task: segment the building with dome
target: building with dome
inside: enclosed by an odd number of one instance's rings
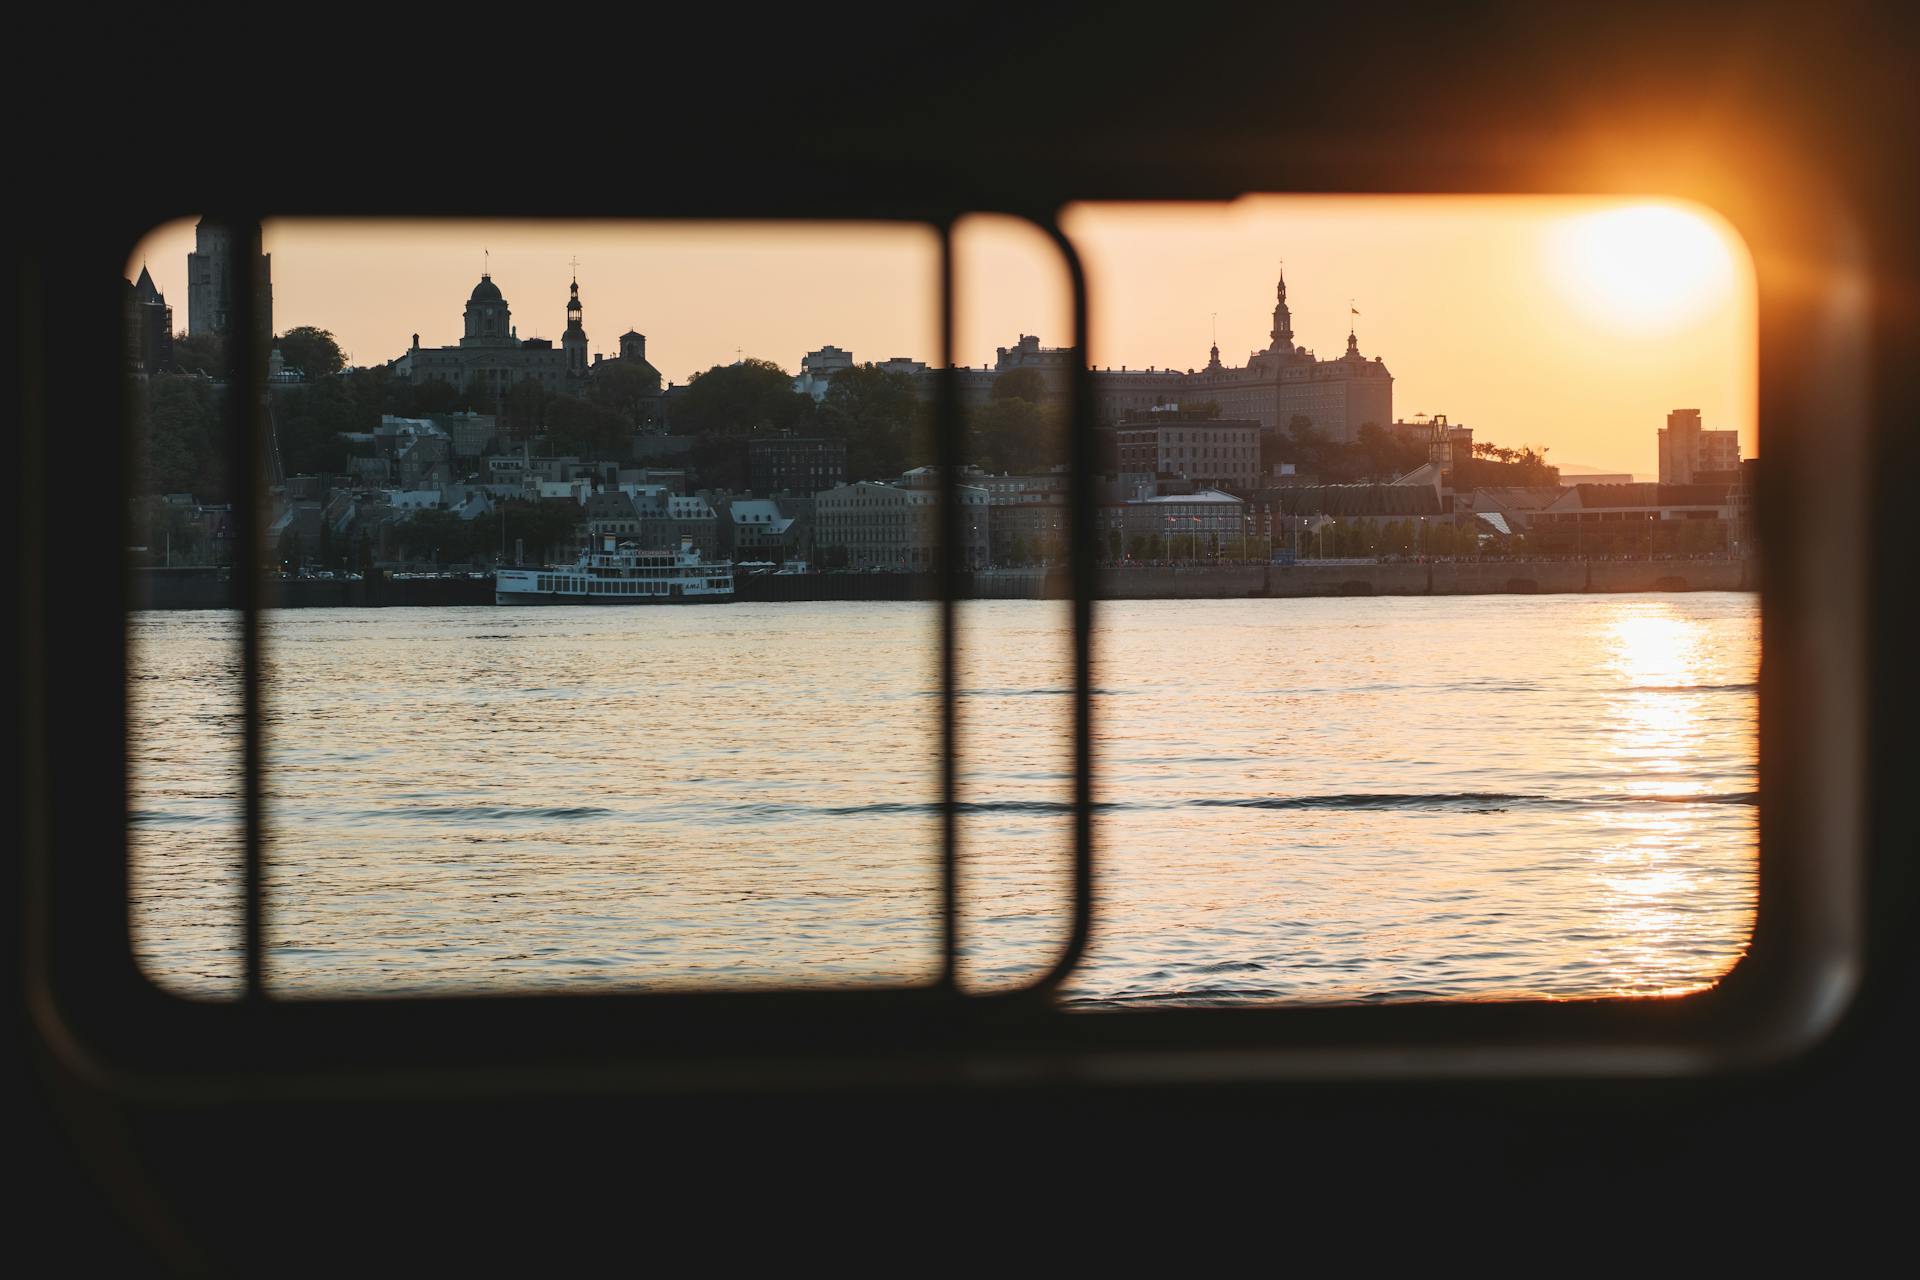
[[[590,361],[578,281],[573,279],[566,308],[566,324],[557,347],[550,338],[519,339],[509,304],[488,273],[484,273],[466,301],[462,336],[456,346],[422,347],[417,332],[408,351],[389,364],[396,377],[417,385],[438,380],[462,389],[475,389],[497,400],[513,385],[532,379],[551,393],[579,394],[594,372],[616,363],[632,362],[651,370],[644,356],[645,337],[630,331],[620,339],[621,355],[613,360]]]

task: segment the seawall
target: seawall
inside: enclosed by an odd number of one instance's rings
[[[1632,593],[1666,591],[1757,591],[1758,562],[1750,560],[1676,560],[1672,561],[1549,561],[1335,564],[1304,563],[1288,566],[1156,567],[1113,569],[1102,572],[1097,595],[1103,599],[1311,598],[1318,597],[1598,593]],[[975,576],[973,595],[982,598],[1066,599],[1070,589],[1065,575],[1032,571],[996,571]]]
[[[1755,591],[1759,585],[1758,562],[1750,560],[1677,560],[1669,561],[1537,561],[1445,563],[1246,565],[1106,569],[1101,573],[1097,597],[1112,600],[1601,593],[1680,591]],[[491,579],[368,579],[362,581],[278,580],[268,582],[267,607],[424,607],[489,604],[493,597]],[[736,599],[746,602],[937,600],[940,582],[932,573],[844,573],[766,574],[736,578]],[[214,569],[134,570],[134,590],[141,607],[159,609],[217,609],[234,607],[230,582]],[[962,593],[981,599],[1067,599],[1071,592],[1066,573],[1040,570],[994,570],[963,580]]]

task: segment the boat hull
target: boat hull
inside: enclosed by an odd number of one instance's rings
[[[495,592],[496,605],[548,605],[630,607],[717,604],[731,603],[735,598],[731,593],[682,596],[590,596],[585,594]]]

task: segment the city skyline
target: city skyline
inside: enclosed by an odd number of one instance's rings
[[[1094,367],[1200,368],[1213,340],[1230,366],[1267,345],[1273,283],[1284,262],[1298,343],[1331,357],[1344,346],[1350,323],[1366,356],[1381,356],[1394,377],[1395,417],[1441,412],[1499,443],[1546,445],[1552,462],[1650,475],[1657,469],[1656,430],[1675,407],[1699,408],[1709,426],[1738,430],[1744,455],[1756,454],[1752,268],[1742,244],[1707,211],[1627,200],[1265,197],[1209,206],[1073,206],[1061,219],[1087,269]],[[277,327],[311,324],[332,331],[357,365],[379,365],[401,354],[416,331],[426,346],[457,341],[462,303],[484,270],[501,286],[520,337],[559,337],[567,289],[577,258],[592,350],[611,354],[628,328],[647,334],[650,357],[670,382],[742,357],[769,359],[795,373],[805,352],[833,343],[864,360],[937,358],[937,239],[919,225],[275,222],[263,230],[274,264]],[[1070,346],[1065,266],[1045,235],[1016,219],[977,215],[957,229],[955,361],[979,367],[1025,332]],[[134,249],[128,275],[146,265],[184,323],[189,220],[159,228]]]

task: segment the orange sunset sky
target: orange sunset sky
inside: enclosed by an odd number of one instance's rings
[[[1654,475],[1657,431],[1671,408],[1700,408],[1706,427],[1739,429],[1744,456],[1755,456],[1755,294],[1751,261],[1736,233],[1708,209],[1662,201],[1525,197],[1252,197],[1228,204],[1070,207],[1061,222],[1088,269],[1091,362],[1098,366],[1199,368],[1215,331],[1228,365],[1267,345],[1276,276],[1283,261],[1296,339],[1325,358],[1342,354],[1351,321],[1364,354],[1382,356],[1393,375],[1396,416],[1442,413],[1497,444],[1547,446],[1551,462]],[[899,356],[937,361],[937,240],[928,229],[896,225],[422,222],[269,222],[276,329],[309,323],[332,331],[356,365],[378,364],[402,354],[415,331],[429,347],[457,341],[465,299],[488,262],[522,337],[559,337],[573,258],[577,260],[591,350],[612,353],[627,328],[647,334],[649,358],[670,382],[747,355],[796,371],[803,353],[831,342],[863,361]],[[981,216],[962,224],[957,240],[956,359],[979,366],[1026,332],[1053,346],[1072,343],[1066,269],[1046,238],[1013,219]],[[129,276],[146,264],[185,329],[191,221],[160,227],[133,250]]]

